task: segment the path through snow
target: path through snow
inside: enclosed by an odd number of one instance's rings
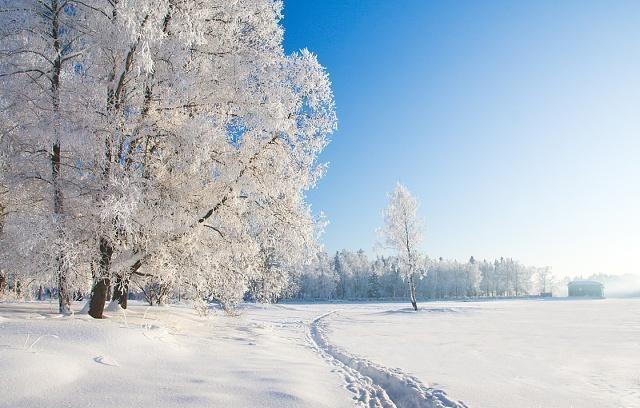
[[[347,384],[347,389],[356,394],[356,398],[360,405],[373,408],[468,408],[464,403],[450,399],[443,390],[429,387],[413,376],[408,375],[397,369],[391,369],[353,355],[338,347],[329,343],[326,334],[326,318],[337,311],[332,311],[321,315],[312,320],[309,329],[309,339],[314,349],[330,364],[336,367],[336,371],[342,374]]]

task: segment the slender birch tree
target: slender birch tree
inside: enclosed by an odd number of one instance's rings
[[[410,301],[414,310],[418,311],[416,293],[417,265],[420,258],[419,249],[422,239],[423,223],[417,214],[418,202],[404,185],[397,183],[395,189],[389,196],[389,202],[383,212],[384,224],[380,232],[387,246],[397,252],[402,264],[402,270],[409,288]]]
[[[84,42],[91,31],[90,22],[93,11],[82,2],[53,0],[2,0],[0,6],[0,78],[3,120],[13,123],[3,136],[3,149],[12,155],[8,170],[11,175],[7,184],[11,192],[21,194],[23,201],[14,200],[13,216],[28,220],[31,227],[38,225],[45,230],[35,230],[31,240],[22,239],[22,243],[37,241],[38,237],[47,237],[48,242],[37,244],[37,251],[49,258],[50,262],[31,262],[39,267],[51,266],[54,271],[61,313],[69,313],[73,275],[77,264],[73,254],[78,238],[70,230],[76,221],[76,204],[81,193],[73,178],[80,171],[73,151],[84,146],[77,136],[74,118],[81,117],[85,107],[77,103],[78,89],[72,78],[74,67],[85,51]]]

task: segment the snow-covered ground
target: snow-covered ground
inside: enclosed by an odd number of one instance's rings
[[[244,305],[240,316],[230,317],[218,312],[201,319],[188,306],[154,307],[133,303],[125,314],[113,311],[109,319],[98,321],[79,314],[68,318],[55,314],[55,304],[43,302],[0,304],[0,407],[28,407],[44,405],[75,407],[153,406],[162,407],[196,407],[213,406],[236,407],[349,407],[355,404],[372,407],[640,407],[640,299],[608,300],[548,301],[445,302],[423,303],[418,313],[409,311],[406,304],[291,304],[267,306]]]
[[[207,318],[198,317],[189,306],[149,307],[133,303],[125,315],[120,312],[112,313],[110,319],[94,320],[86,316],[62,317],[55,313],[55,305],[34,302],[25,304],[0,304],[0,406],[10,408],[44,406],[81,407],[353,407],[352,394],[344,388],[344,380],[331,372],[325,361],[318,357],[308,340],[306,323],[315,316],[316,311],[291,309],[286,306],[246,306],[240,316],[231,317],[219,312]],[[83,305],[76,304],[74,309],[79,310]]]
[[[570,300],[543,300],[480,302],[449,302],[427,303],[416,313],[401,305],[380,305],[341,310],[327,317],[328,337],[336,345],[384,366],[397,367],[463,401],[470,407],[516,407],[520,408],[549,407],[601,408],[608,407],[640,407],[640,299]]]

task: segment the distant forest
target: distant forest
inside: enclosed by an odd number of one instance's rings
[[[551,293],[555,296],[566,296],[566,283],[574,279],[583,279],[580,277],[559,279],[553,275],[550,267],[527,266],[511,258],[502,258],[494,260],[477,260],[472,256],[466,263],[455,260],[421,258],[417,273],[419,278],[416,283],[417,297],[424,299],[450,299],[480,297],[512,297],[536,295],[543,293]],[[363,250],[356,251],[342,250],[331,256],[323,252],[302,272],[290,298],[301,300],[345,300],[368,299],[399,299],[408,297],[408,286],[397,257],[389,257],[379,256],[371,260]],[[584,278],[600,281],[605,284],[605,294],[612,296],[640,296],[640,278],[632,275],[617,276],[600,274]]]

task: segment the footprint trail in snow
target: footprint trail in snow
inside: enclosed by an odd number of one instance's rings
[[[336,371],[343,375],[349,390],[354,393],[358,405],[373,408],[468,408],[464,403],[450,399],[445,391],[429,387],[415,377],[408,375],[397,369],[391,369],[353,355],[342,349],[329,343],[326,334],[326,325],[325,318],[337,311],[333,311],[321,315],[312,320],[309,329],[308,337],[314,349],[330,364],[334,366]]]

